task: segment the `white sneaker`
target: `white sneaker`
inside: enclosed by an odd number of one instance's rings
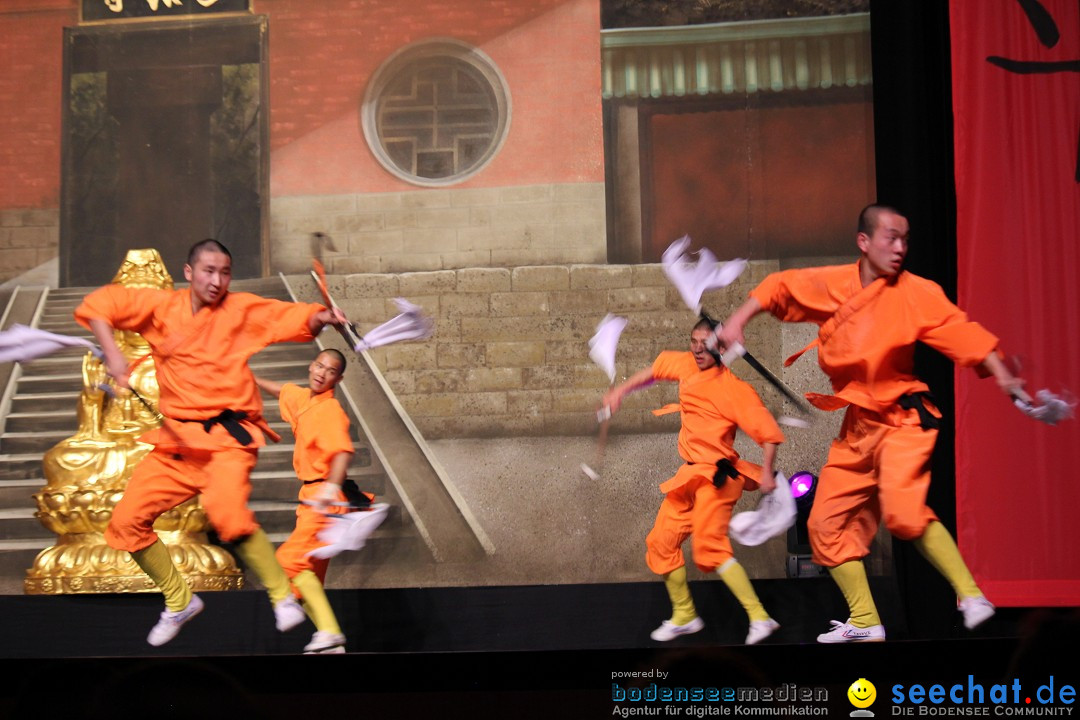
[[[312,637],[311,641],[304,647],[304,654],[340,654],[345,653],[345,646],[346,639],[343,634],[333,633],[321,631],[316,631]]]
[[[189,603],[184,609],[177,611],[166,610],[162,612],[157,623],[151,630],[147,638],[149,644],[156,647],[163,645],[173,639],[179,632],[182,626],[201,612],[205,607],[198,595],[193,594]]]
[[[749,627],[749,631],[745,641],[745,645],[753,645],[768,637],[780,627],[779,623],[770,618],[765,620],[751,621]]]
[[[292,594],[274,605],[275,622],[277,629],[281,632],[286,632],[300,625],[307,617],[302,607]]]
[[[883,642],[886,638],[884,627],[880,624],[863,628],[855,627],[848,622],[830,621],[833,627],[830,632],[819,635],[816,640],[820,643],[876,642]]]
[[[984,596],[974,596],[961,599],[958,604],[958,609],[962,612],[964,624],[968,630],[972,630],[976,628],[994,615],[996,611],[995,606],[988,601]]]
[[[704,628],[704,622],[700,617],[696,617],[684,625],[677,625],[668,620],[664,620],[661,625],[649,635],[654,640],[662,642],[666,642],[682,635],[692,634],[698,632]]]

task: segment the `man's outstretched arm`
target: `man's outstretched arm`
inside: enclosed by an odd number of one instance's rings
[[[329,504],[335,500],[346,478],[347,472],[352,456],[352,452],[337,452],[330,461],[330,466],[327,477],[315,499],[317,509],[324,510]]]
[[[1019,393],[1026,397],[1022,390],[1024,380],[1013,375],[995,349],[980,363],[979,368],[986,373],[994,377],[1000,389],[1011,397],[1015,396]]]
[[[279,397],[284,384],[262,378],[258,376],[254,376],[254,380],[258,387],[268,394],[275,397]]]
[[[717,330],[717,342],[721,351],[726,350],[736,344],[744,344],[744,333],[745,327],[752,318],[764,311],[757,298],[751,297],[737,308]]]
[[[766,442],[762,444],[763,455],[761,476],[759,480],[759,485],[762,492],[767,494],[773,492],[776,487],[775,472],[774,468],[775,464],[775,459],[778,447],[778,443]]]
[[[624,397],[631,392],[651,384],[656,380],[650,367],[639,371],[622,383],[608,390],[602,398],[602,407],[609,408],[611,413],[617,412]]]
[[[308,329],[313,336],[318,335],[326,324],[337,327],[347,323],[347,319],[342,311],[338,308],[329,309],[325,308],[312,314],[308,319]]]
[[[102,349],[105,368],[109,375],[113,377],[119,387],[129,388],[129,364],[120,350],[115,340],[113,327],[107,320],[100,318],[92,318],[89,322],[91,331],[98,343]]]

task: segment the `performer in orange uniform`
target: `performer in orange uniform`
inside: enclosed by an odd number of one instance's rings
[[[310,558],[307,553],[326,545],[317,536],[330,523],[326,514],[343,514],[349,512],[348,506],[330,504],[348,502],[343,485],[351,485],[349,495],[366,505],[372,498],[360,496],[353,483],[346,479],[347,467],[354,452],[347,415],[333,395],[346,367],[345,357],[335,349],[321,351],[309,366],[309,385],[307,389],[291,383],[278,383],[258,377],[254,380],[265,392],[278,397],[281,415],[291,426],[295,439],[293,466],[301,483],[295,530],[277,550],[276,557],[291,580],[317,630],[304,650],[307,654],[344,653],[346,640],[328,601],[323,586],[330,559]]]
[[[658,642],[700,631],[705,625],[696,612],[689,589],[681,545],[691,534],[694,562],[704,572],[716,571],[748,613],[750,621],[746,644],[756,644],[780,627],[763,608],[744,569],[734,557],[727,531],[733,507],[745,489],[775,490],[773,466],[777,446],[784,436],[754,390],[717,362],[716,357],[706,349],[705,342],[713,331],[712,322],[703,318],[691,332],[690,352],[662,352],[650,368],[643,369],[606,393],[602,403],[614,413],[627,393],[658,380],[679,381],[679,404],[670,410],[682,412],[678,449],[686,464],[659,487],[665,494],[653,528],[646,540],[646,562],[653,572],[663,576],[673,607],[673,615],[650,634]],[[739,427],[764,449],[762,467],[742,460],[732,446]]]
[[[191,288],[174,291],[108,285],[90,294],[75,311],[75,320],[92,331],[104,351],[106,369],[122,387],[127,387],[128,365],[113,339],[113,329],[137,331],[150,345],[160,388],[159,410],[165,417],[164,425],[140,438],[156,447],[138,464],[104,534],[109,546],[128,552],[163,592],[167,608],[147,638],[151,645],[160,645],[174,638],[182,625],[203,610],[203,602],[192,593],[152,528],[160,514],[197,495],[221,539],[236,543],[239,554],[264,585],[274,605],[277,628],[283,632],[302,622],[305,614],[291,594],[288,579],[273,556],[273,548],[246,502],[250,493],[249,476],[267,436],[278,439],[262,419],[262,402],[246,361],[269,343],[310,340],[327,323],[339,324],[343,319],[323,306],[267,300],[247,293],[228,293],[232,260],[226,248],[212,239],[194,244],[183,272]]]
[[[835,395],[807,394],[812,403],[823,410],[847,409],[839,437],[833,442],[807,523],[815,562],[828,568],[850,606],[850,618],[817,638],[824,643],[884,640],[885,635],[861,562],[882,518],[893,535],[911,541],[955,588],[966,627],[972,629],[992,616],[995,610],[976,585],[949,533],[925,502],[930,477],[929,466],[940,416],[928,395],[928,386],[912,374],[915,341],[922,341],[958,363],[993,375],[1006,394],[1023,384],[1009,372],[997,354],[998,340],[948,300],[938,284],[901,270],[908,246],[909,222],[893,208],[871,204],[860,213],[857,243],[862,256],[857,264],[783,271],[767,277],[717,333],[718,344],[725,348],[742,341],[745,324],[764,310],[787,322],[812,322],[821,326],[817,341],[819,364],[831,380]]]

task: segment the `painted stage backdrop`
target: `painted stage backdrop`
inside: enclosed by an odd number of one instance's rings
[[[25,13],[0,10],[0,90],[23,98],[0,122],[0,150],[17,172],[0,173],[0,281],[54,261],[60,286],[89,287],[110,281],[128,248],[155,247],[178,280],[187,246],[204,236],[216,236],[233,249],[237,280],[279,277],[303,300],[317,297],[308,273],[314,254],[325,264],[332,294],[363,332],[394,315],[398,295],[418,304],[437,321],[432,339],[382,348],[352,362],[346,376],[358,447],[358,473],[400,508],[399,525],[359,553],[331,564],[329,587],[584,583],[653,580],[644,563],[644,540],[662,497],[657,487],[681,464],[675,445],[678,417],[650,412],[675,399],[675,387],[660,385],[632,396],[614,419],[601,457],[594,411],[610,380],[588,357],[588,339],[607,312],[629,319],[616,356],[616,379],[625,378],[667,349],[685,349],[695,319],[657,263],[673,240],[689,234],[693,249],[751,261],[736,284],[704,296],[704,309],[723,318],[765,274],[782,268],[853,260],[857,212],[876,197],[868,1],[699,3],[653,0],[371,0],[359,11],[346,0],[265,0],[188,4],[86,0],[20,0]],[[798,392],[827,390],[812,353],[786,370],[781,361],[813,338],[813,329],[764,319],[752,324],[747,346]],[[818,471],[840,418],[819,413],[809,428],[789,428],[777,463],[784,472]],[[782,536],[760,547],[735,550],[754,577],[784,577],[792,550]],[[734,371],[755,386],[775,415],[792,414],[781,397],[743,363]],[[891,573],[887,540],[870,560],[873,574]],[[761,452],[740,435],[737,447],[751,461]],[[476,552],[455,551],[457,531]],[[582,474],[581,463],[597,466],[599,480]],[[739,509],[754,507],[759,495],[750,492]]]

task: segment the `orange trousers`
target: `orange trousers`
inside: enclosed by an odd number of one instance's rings
[[[883,415],[849,405],[839,436],[832,444],[825,467],[821,471],[818,487],[808,522],[808,529],[814,562],[827,568],[866,557],[881,520],[893,535],[906,540],[921,537],[929,523],[938,518],[925,502],[930,481],[930,460],[938,430],[921,428],[917,410],[904,410],[898,407]],[[930,408],[933,414],[938,415],[936,408]]]
[[[318,533],[329,525],[330,521],[325,513],[302,503],[296,509],[296,526],[288,538],[277,549],[276,556],[279,563],[291,579],[304,570],[311,570],[324,584],[330,558],[325,559],[306,557],[306,554],[327,544],[318,538]],[[321,490],[323,482],[316,482],[303,485],[298,496],[300,501],[314,499]],[[329,506],[326,512],[332,514],[344,514],[350,511],[348,507],[339,507]],[[345,496],[339,489],[335,501],[346,501]]]
[[[692,552],[695,565],[704,572],[711,572],[733,557],[733,550],[727,534],[733,508],[743,491],[744,477],[728,478],[721,488],[714,487],[712,479],[717,467],[712,464],[684,464],[672,479],[676,481],[685,478],[685,482],[667,493],[660,507],[653,527],[646,539],[646,562],[651,571],[659,575],[664,575],[684,565],[685,561],[681,547],[688,536],[692,536]]]
[[[208,450],[185,448],[182,454],[155,448],[137,464],[122,498],[115,507],[104,537],[110,547],[131,552],[146,548],[158,539],[152,525],[159,516],[196,495],[201,495],[201,503],[208,519],[222,540],[229,542],[242,539],[259,529],[254,514],[246,504],[250,495],[250,473],[257,460],[257,450],[236,448]]]

